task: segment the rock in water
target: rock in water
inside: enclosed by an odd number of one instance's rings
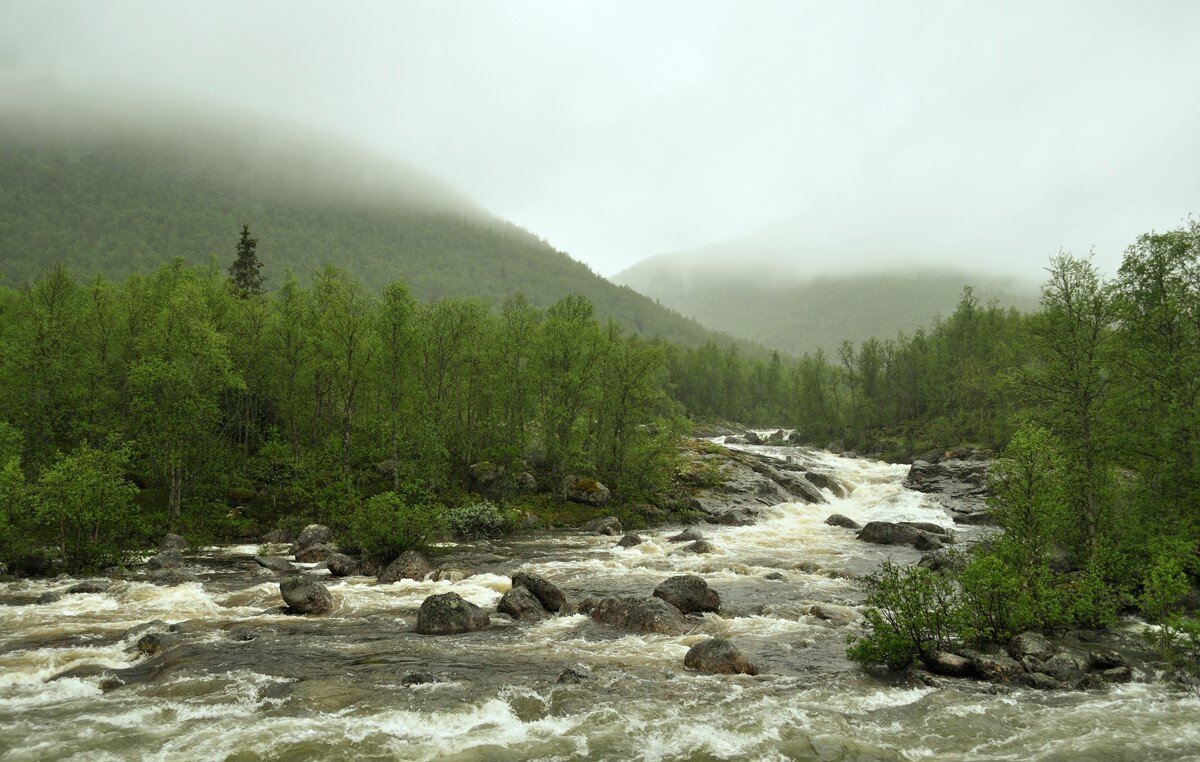
[[[429,672],[415,672],[407,675],[401,680],[401,685],[406,686],[410,686],[437,683],[438,681],[436,676]]]
[[[1088,653],[1087,664],[1089,670],[1094,671],[1100,671],[1125,667],[1129,667],[1129,662],[1117,652],[1110,650],[1099,650]]]
[[[100,580],[93,580],[79,583],[68,588],[65,592],[68,594],[91,594],[104,593],[111,587],[112,583],[108,581]]]
[[[1047,638],[1039,633],[1028,631],[1014,636],[1008,645],[1008,651],[1014,658],[1019,660],[1026,657],[1031,657],[1040,661],[1048,660],[1054,653],[1054,649]]]
[[[295,554],[296,561],[303,563],[316,563],[325,560],[336,551],[333,545],[324,543],[319,543],[299,548]]]
[[[359,562],[355,559],[344,554],[335,552],[329,555],[326,560],[326,565],[332,577],[344,577],[359,574],[360,568]]]
[[[284,580],[279,584],[282,597],[290,609],[302,614],[311,614],[318,615],[327,613],[333,609],[333,600],[331,595],[324,585],[309,577],[298,575]]]
[[[937,549],[942,547],[942,542],[938,536],[917,528],[896,523],[881,521],[873,521],[867,523],[857,535],[858,539],[875,544],[892,545],[911,545],[920,549],[929,550]]]
[[[642,537],[635,533],[631,533],[624,536],[617,544],[618,547],[625,547],[623,548],[633,547],[642,544],[644,541]]]
[[[332,530],[326,526],[318,524],[310,524],[303,529],[297,538],[295,543],[295,547],[297,551],[316,545],[329,544],[332,542],[333,536]]]
[[[515,586],[502,596],[497,606],[498,611],[509,615],[514,619],[520,620],[535,621],[545,618],[548,614],[539,601],[526,587]]]
[[[434,570],[428,560],[418,551],[412,550],[403,553],[390,564],[386,568],[379,576],[378,581],[383,584],[389,584],[404,579],[421,581]]]
[[[972,661],[968,658],[947,652],[939,651],[931,651],[924,659],[925,666],[934,674],[951,677],[968,677],[973,675],[975,671]]]
[[[840,514],[833,514],[824,521],[828,525],[842,527],[848,529],[857,530],[862,529],[862,525],[847,516]]]
[[[175,550],[170,550],[161,552],[147,560],[145,564],[146,568],[150,570],[173,569],[181,567],[184,561],[180,552]]]
[[[719,594],[708,586],[704,579],[695,575],[680,575],[669,578],[658,585],[653,592],[653,596],[662,599],[684,613],[719,612],[721,603]]]
[[[526,588],[540,603],[545,610],[551,612],[559,612],[567,605],[567,599],[563,591],[543,577],[525,572],[519,572],[512,576],[512,586]]]
[[[690,527],[677,534],[667,538],[668,542],[693,542],[705,539],[703,534],[697,528]]]
[[[717,547],[707,540],[699,540],[684,546],[682,549],[687,552],[699,554],[710,554],[717,551]]]
[[[613,597],[594,602],[585,612],[596,622],[621,629],[645,633],[678,634],[686,630],[686,624],[681,613],[678,609],[661,599],[652,597]]]
[[[584,668],[568,667],[561,672],[557,679],[556,684],[562,685],[575,684],[580,684],[590,679],[590,675]]]
[[[486,627],[491,623],[487,613],[477,606],[465,600],[456,593],[451,592],[427,597],[420,606],[417,619],[416,631],[423,634],[453,634],[474,631]]]
[[[611,536],[616,536],[621,534],[623,530],[620,519],[614,516],[609,516],[591,520],[583,524],[581,528],[583,532],[590,532],[602,535]]]
[[[273,571],[284,573],[293,573],[296,569],[291,562],[283,558],[271,556],[259,556],[257,555],[252,558],[258,565]]]
[[[567,500],[584,504],[598,506],[604,505],[609,501],[610,491],[605,485],[594,479],[574,477],[568,477],[565,486],[565,496]]]
[[[142,636],[137,642],[136,646],[139,651],[149,656],[155,655],[173,646],[178,639],[177,636],[165,633],[151,633]]]
[[[712,638],[691,647],[685,656],[684,663],[685,667],[698,671],[713,674],[739,674],[758,675],[758,669],[730,640],[723,638]]]
[[[187,551],[189,547],[185,539],[181,536],[177,534],[167,534],[162,539],[159,544],[158,548],[160,552],[172,551],[176,551],[181,553]]]

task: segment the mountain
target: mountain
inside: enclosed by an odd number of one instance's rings
[[[250,223],[269,284],[278,283],[289,268],[302,278],[330,261],[375,288],[402,279],[420,299],[470,294],[498,304],[518,292],[543,307],[572,292],[591,299],[600,318],[615,318],[637,332],[687,344],[731,339],[708,330],[627,287],[615,285],[526,230],[491,215],[431,177],[357,147],[243,115],[224,123],[186,107],[150,108],[29,97],[0,99],[0,273],[10,283],[25,282],[59,261],[81,276],[100,274],[121,277],[180,257],[189,262],[231,262],[242,222]]]
[[[806,243],[792,225],[780,224],[752,236],[685,251],[662,254],[647,259],[614,276],[613,281],[631,287],[712,328],[755,340],[780,351],[798,354],[820,350],[832,355],[845,339],[856,343],[871,337],[888,338],[929,324],[934,317],[951,313],[961,297],[964,286],[971,286],[980,302],[996,301],[1025,311],[1037,306],[1038,286],[1015,277],[946,265],[897,267],[898,261],[920,261],[919,257],[866,249],[856,241]]]

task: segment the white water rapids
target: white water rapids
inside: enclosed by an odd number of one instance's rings
[[[1133,760],[1200,758],[1200,701],[1158,682],[1136,682],[1102,691],[1046,692],[1018,689],[997,696],[974,684],[945,688],[917,688],[864,673],[844,659],[845,639],[855,626],[820,620],[808,611],[814,602],[856,605],[862,597],[854,577],[869,572],[886,558],[913,563],[916,550],[863,544],[848,530],[823,524],[835,511],[859,520],[952,521],[930,498],[900,486],[907,467],[809,453],[856,487],[850,496],[824,505],[786,504],[766,508],[754,527],[701,527],[720,552],[710,555],[687,554],[665,539],[679,527],[642,532],[648,542],[628,549],[615,547],[615,538],[567,533],[526,534],[482,552],[438,558],[476,573],[462,580],[378,585],[363,576],[328,582],[338,608],[320,619],[262,613],[280,605],[276,575],[249,562],[258,546],[212,548],[189,559],[202,581],[171,587],[121,580],[105,593],[65,595],[55,603],[32,604],[45,591],[63,591],[77,580],[7,582],[0,586],[0,679],[0,760],[237,759],[508,759]],[[459,636],[429,637],[411,632],[416,610],[427,595],[451,590],[492,611],[517,567],[543,574],[575,597],[600,594],[646,594],[671,574],[697,573],[723,596],[724,615],[706,615],[685,636],[636,635],[608,629],[576,614],[527,625],[496,616],[487,630]],[[154,677],[106,690],[102,671],[146,664],[127,629],[154,619],[187,623],[179,652],[188,652]],[[758,676],[703,676],[682,668],[688,646],[718,633],[731,639],[763,668]],[[556,676],[568,666],[586,667],[592,678],[576,685],[555,685]],[[434,673],[442,682],[407,687],[399,679],[417,670]],[[228,639],[233,626],[252,626],[260,636],[248,643]]]

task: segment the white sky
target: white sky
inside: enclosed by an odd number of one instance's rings
[[[241,108],[276,115],[354,139],[439,176],[488,209],[541,235],[606,275],[648,256],[739,236],[786,217],[802,248],[808,240],[846,241],[847,256],[911,258],[1028,272],[1061,247],[1083,252],[1094,245],[1100,265],[1114,267],[1121,251],[1139,232],[1172,227],[1200,208],[1200,2],[722,2],[342,2],[220,2],[0,0],[0,75],[82,89],[118,87],[131,92],[196,97],[235,117]]]

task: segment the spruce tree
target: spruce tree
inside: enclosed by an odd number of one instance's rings
[[[229,268],[231,282],[235,290],[241,298],[246,299],[263,293],[264,277],[261,273],[262,263],[258,258],[256,253],[257,239],[251,237],[248,224],[244,224],[237,247],[237,256],[235,261]]]

